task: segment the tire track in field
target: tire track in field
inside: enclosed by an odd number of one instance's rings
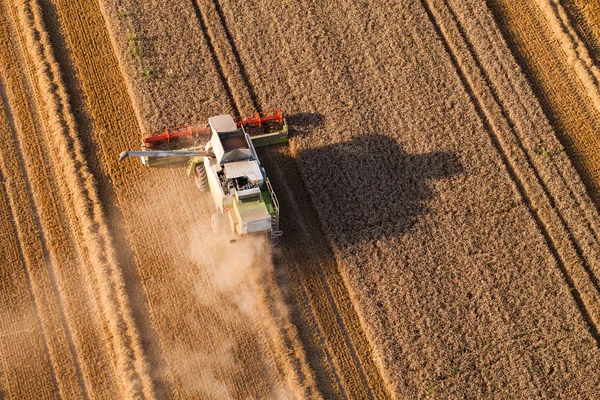
[[[240,55],[232,35],[226,23],[226,20],[219,2],[218,0],[212,0],[216,12],[218,16],[219,22],[223,29],[228,43],[231,48],[231,52],[235,60],[235,64],[243,82],[244,88],[247,89],[250,100],[252,105],[255,110],[260,110],[258,99],[253,86],[250,82],[247,71],[241,60]]]
[[[232,106],[236,115],[242,115],[260,110],[260,106],[254,89],[249,80],[247,72],[242,62],[231,33],[226,24],[223,12],[218,2],[213,0],[192,0],[192,4],[206,42],[214,61],[216,69],[228,96],[233,102]]]
[[[503,119],[507,122],[510,132],[517,138],[517,129],[515,121],[511,118],[508,111],[500,100],[499,95],[496,91],[489,76],[481,61],[479,60],[473,45],[469,40],[455,13],[452,9],[447,0],[442,0],[457,26],[460,33],[468,48],[470,53],[485,81],[486,85],[489,89],[495,103],[500,108]],[[564,216],[561,212],[556,212],[556,217],[563,228],[569,244],[573,247],[590,281],[596,292],[600,293],[600,287],[597,279],[591,268],[580,244]],[[541,187],[542,193],[548,201],[550,208],[554,210],[559,209],[556,199],[545,180],[543,179],[521,140],[517,139],[516,141],[521,155],[525,158],[527,170],[533,172],[535,183]],[[560,169],[558,173],[565,184],[569,189],[569,195],[574,199],[573,189],[566,184],[566,180],[562,175]],[[551,227],[555,225],[546,221],[544,224],[546,231],[552,237]],[[597,237],[595,232],[587,220],[591,234],[597,241]],[[564,267],[568,262],[564,261],[569,259],[568,255],[561,255]],[[535,198],[535,194],[531,192],[528,196],[529,200]],[[509,151],[505,149],[505,153],[510,161]],[[518,169],[518,165],[513,163],[514,170]],[[543,217],[540,213],[540,221],[543,221]],[[555,244],[561,239],[554,239]],[[599,324],[596,320],[595,325]],[[497,135],[498,138],[502,136]],[[557,254],[561,253],[559,250]]]
[[[590,298],[588,308],[591,306],[596,325],[600,325],[599,293],[598,275],[600,271],[600,252],[598,202],[594,205],[592,200],[597,194],[592,191],[589,197],[584,183],[597,180],[588,170],[581,171],[579,176],[574,169],[570,159],[565,157],[562,164],[559,160],[545,164],[529,152],[525,152],[525,138],[521,137],[517,142],[538,175],[538,180],[546,194],[552,209],[560,210],[552,222],[546,222],[546,226],[553,228],[560,226],[565,232],[556,233],[558,244],[566,240],[575,251],[578,265],[570,271],[572,276],[581,285],[580,289]],[[576,125],[584,131],[581,136],[591,135],[596,136],[596,132],[589,125],[597,126],[600,117],[579,81],[576,72],[564,57],[564,51],[553,41],[546,40],[551,36],[550,30],[544,30],[547,20],[536,6],[527,2],[511,3],[517,9],[525,7],[529,12],[522,13],[533,19],[537,15],[540,29],[536,25],[535,32],[528,31],[528,42],[536,43],[540,38],[546,47],[542,48],[534,47],[539,60],[548,58],[548,54],[544,50],[552,54],[551,59],[564,62],[567,74],[562,76],[561,81],[570,89],[564,89],[567,93],[560,93],[560,97],[570,96],[581,89],[579,100],[583,102],[572,105],[561,99],[561,106],[566,109],[553,109],[560,114],[550,117],[540,111],[540,102],[543,96],[538,100],[520,69],[514,60],[518,60],[515,48],[503,47],[505,51],[504,57],[513,61],[512,65],[498,62],[506,75],[510,75],[511,70],[518,69],[518,78],[509,81],[509,90],[516,93],[523,91],[524,95],[515,97],[517,105],[522,110],[538,110],[525,114],[537,124],[532,128],[545,133],[548,138],[537,138],[551,147],[553,140],[556,145],[560,145],[558,133],[570,137],[580,135],[573,132],[571,114],[580,112],[587,118],[585,125]],[[569,156],[579,157],[578,152],[584,150],[580,142],[574,145],[574,153]],[[512,120],[511,130],[516,138],[519,133]],[[589,152],[580,156],[589,163]],[[563,254],[563,259],[568,260],[573,257]],[[548,121],[553,121],[557,129],[550,125]],[[496,90],[501,91],[499,80]],[[558,78],[554,76],[552,82],[555,83]]]
[[[587,93],[590,101],[600,112],[600,71],[591,58],[588,50],[582,40],[574,29],[562,5],[556,0],[534,0],[535,3],[546,21],[548,27],[554,35],[554,38],[558,41],[567,61]]]
[[[212,58],[212,62],[220,79],[223,83],[223,87],[226,92],[226,95],[230,103],[232,109],[236,115],[240,115],[240,111],[230,85],[226,78],[218,55],[216,51],[203,14],[196,0],[190,0],[200,25],[204,38],[205,42],[207,45]]]
[[[562,0],[560,3],[565,10],[573,27],[585,44],[593,59],[596,63],[600,62],[600,2],[585,0]]]
[[[600,128],[600,115],[588,100],[584,90],[573,76],[574,72],[564,59],[564,52],[552,41],[546,40],[551,34],[538,8],[525,2],[507,2],[499,0],[488,0],[490,8],[509,46],[512,55],[526,74],[529,84],[541,104],[544,113],[556,131],[580,177],[574,179],[568,170],[558,170],[563,186],[568,187],[577,206],[585,209],[588,202],[577,188],[579,178],[583,181],[589,195],[595,203],[596,210],[600,210],[600,151],[600,142],[597,133]],[[592,232],[596,243],[600,242],[600,227],[597,223],[600,218],[592,213],[587,213],[586,220],[588,231]],[[515,14],[526,15],[526,18],[511,18]]]
[[[257,95],[243,64],[232,34],[227,25],[225,16],[218,0],[213,0],[208,3],[204,0],[193,0],[194,9],[199,20],[214,61],[220,64],[217,68],[224,86],[229,87],[226,91],[235,104],[234,110],[239,115],[241,110],[248,108],[248,103],[253,110],[261,110]],[[334,355],[334,360],[344,363],[350,362],[358,375],[366,392],[357,394],[364,397],[374,398],[373,384],[378,387],[377,393],[382,394],[383,380],[377,368],[370,368],[372,383],[368,377],[353,341],[358,339],[367,340],[364,332],[355,334],[350,337],[349,328],[344,321],[333,293],[337,296],[341,296],[338,301],[351,302],[347,287],[342,281],[342,292],[332,290],[317,256],[311,254],[310,261],[311,269],[317,272],[322,286],[319,290],[320,295],[316,296],[321,300],[325,299],[329,309],[335,320],[332,325],[324,322],[322,314],[314,310],[315,305],[311,306],[316,315],[321,317],[319,324],[322,334],[327,339],[336,336],[340,332],[345,341],[345,345],[349,354],[345,354],[344,348],[338,348]],[[219,25],[213,29],[224,31],[217,33],[211,32],[211,26],[202,12],[208,8],[216,18]],[[312,230],[310,237],[314,242],[327,243],[323,233],[317,234]],[[302,242],[311,242],[305,227],[296,232]],[[346,381],[346,388],[353,390],[352,380],[346,375],[341,384]],[[293,218],[297,221],[302,221],[302,212],[295,210]],[[328,245],[325,258],[336,259]],[[292,174],[301,180],[294,162]],[[359,321],[355,311],[352,316],[348,316],[349,320]],[[214,44],[215,42],[230,47],[224,50]],[[286,206],[291,210],[295,209],[293,200]],[[243,87],[243,94],[233,90],[239,86]],[[273,165],[268,169],[278,172],[277,165]],[[370,357],[363,355],[363,360],[373,361]],[[229,72],[230,80],[225,78],[224,72]],[[339,360],[340,356],[350,358],[350,360]],[[291,189],[287,189],[288,195],[293,198]],[[355,324],[354,328],[362,329],[359,324]],[[344,376],[341,370],[335,375]],[[294,262],[291,266],[298,270]],[[339,330],[337,334],[330,329]],[[309,290],[304,285],[304,291]],[[372,371],[377,371],[375,377]],[[283,188],[288,186],[279,184]],[[319,238],[312,237],[316,234]]]
[[[598,328],[580,293],[561,253],[560,248],[546,223],[548,216],[544,217],[544,210],[540,210],[533,199],[531,191],[524,179],[518,165],[512,160],[511,153],[503,139],[500,131],[494,122],[494,119],[479,92],[472,81],[473,77],[460,62],[459,57],[453,49],[452,41],[443,27],[434,13],[435,6],[432,0],[422,0],[421,3],[436,32],[440,38],[458,76],[472,102],[477,113],[490,138],[491,142],[498,153],[521,199],[527,207],[530,214],[547,245],[567,285],[571,288],[570,293],[587,326],[588,330],[599,348],[600,346],[600,336]],[[489,77],[475,54],[474,47],[467,37],[451,7],[446,0],[441,0],[446,11],[450,13],[456,24],[470,55],[473,59],[477,73],[482,75],[493,100],[501,110],[501,115],[514,135],[515,126],[502,106],[490,83]],[[535,179],[542,188],[544,195],[553,207],[555,206],[552,196],[524,148],[523,143],[517,140],[519,149]],[[560,213],[557,212],[559,219],[567,233],[572,245],[577,249],[578,245]],[[591,281],[598,292],[597,282]]]

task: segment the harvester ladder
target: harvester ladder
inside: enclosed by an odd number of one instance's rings
[[[272,230],[271,231],[271,237],[276,238],[282,235],[282,233],[279,229],[279,203],[277,197],[274,192],[270,183],[269,179],[267,177],[266,181],[266,185],[269,191],[272,201],[272,205],[274,212],[274,214],[271,219]]]

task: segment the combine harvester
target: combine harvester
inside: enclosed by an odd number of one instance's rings
[[[208,118],[208,125],[191,126],[181,130],[168,130],[143,134],[142,151],[125,151],[120,154],[120,161],[130,156],[140,157],[144,165],[151,167],[178,162],[187,162],[188,177],[194,174],[197,187],[202,192],[210,191],[218,212],[212,215],[211,222],[214,233],[222,232],[228,224],[235,235],[242,237],[251,234],[266,234],[272,244],[276,244],[282,233],[279,228],[279,205],[275,194],[257,155],[255,148],[289,141],[286,122],[280,110],[270,112],[258,113],[249,118],[233,117],[227,114]],[[209,136],[210,140],[204,144],[198,144]]]

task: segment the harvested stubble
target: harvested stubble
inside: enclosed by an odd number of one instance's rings
[[[209,221],[208,204],[199,199],[195,187],[178,168],[148,171],[135,162],[118,164],[117,155],[121,150],[139,146],[139,129],[123,80],[117,72],[117,62],[112,53],[103,54],[98,49],[109,48],[110,43],[98,4],[57,1],[56,6],[57,15],[65,33],[65,41],[70,50],[86,104],[95,126],[90,139],[101,152],[102,172],[106,173],[123,217],[123,226],[140,275],[153,330],[153,342],[160,350],[152,372],[160,393],[169,396],[217,396],[227,394],[236,397],[281,397],[291,393],[314,393],[311,373],[306,368],[303,354],[274,286],[267,264],[261,263],[265,268],[264,285],[245,292],[255,303],[253,318],[245,317],[232,294],[215,286],[214,280],[193,257],[193,251],[211,250],[191,241],[196,232],[205,230],[207,225],[198,225],[198,220]],[[137,34],[142,60],[150,53],[143,34]],[[192,93],[209,93],[212,88],[196,86]],[[216,114],[222,99],[208,104]],[[205,304],[211,297],[214,301],[209,305]],[[144,9],[140,4],[140,16]]]
[[[87,169],[58,68],[55,62],[38,4],[33,2],[6,5],[7,14],[11,16],[14,29],[20,39],[21,57],[18,61],[29,70],[31,82],[16,82],[12,90],[18,90],[20,85],[31,88],[31,96],[28,106],[41,116],[36,127],[44,135],[32,134],[21,130],[17,132],[25,150],[23,155],[28,177],[37,186],[39,175],[52,182],[50,190],[42,191],[40,186],[34,187],[36,206],[41,210],[40,219],[48,240],[46,244],[53,281],[47,288],[54,286],[61,298],[58,303],[64,310],[63,324],[66,324],[67,340],[71,354],[78,362],[77,369],[79,390],[91,396],[105,396],[118,393],[125,397],[152,396],[152,385],[148,378],[136,330],[132,320],[119,269],[111,244],[93,179]],[[60,221],[61,229],[53,229],[47,224],[50,217]],[[58,373],[57,378],[60,393],[69,382],[61,382],[62,376]],[[40,161],[48,163],[45,174],[39,174]],[[53,213],[45,214],[47,202],[52,202]],[[46,195],[57,191],[56,198]],[[42,310],[40,320],[50,316],[45,316]],[[65,368],[59,365],[57,372]],[[70,250],[62,251],[65,245]],[[75,392],[67,390],[66,394]]]
[[[597,295],[594,280],[598,262],[597,213],[559,144],[482,2],[382,4],[373,9],[352,2],[298,5],[284,0],[276,11],[268,3],[227,1],[220,6],[259,106],[278,104],[289,112],[318,113],[324,115],[322,126],[304,128],[292,141],[292,148],[339,261],[339,265],[375,351],[378,365],[389,387],[399,397],[435,395],[442,397],[505,395],[591,397],[598,386]],[[162,96],[172,98],[182,94],[168,91]],[[225,75],[236,74],[223,64]]]
[[[30,266],[43,264],[43,255],[40,260],[34,258],[41,255],[35,245],[39,239],[35,233],[33,221],[22,221],[23,217],[27,218],[28,201],[18,200],[19,192],[14,182],[14,178],[7,180],[6,172],[11,171],[15,174],[19,169],[16,159],[9,156],[3,151],[0,155],[0,180],[3,184],[0,189],[0,257],[2,261],[0,271],[0,397],[13,398],[50,398],[56,390],[50,355],[42,326],[37,313],[39,297],[35,298],[34,293],[40,296],[36,281],[32,282]],[[0,139],[9,144],[11,128],[4,111],[9,109],[1,97],[0,102]],[[32,251],[22,248],[32,246]],[[0,16],[0,26],[4,23]]]
[[[60,395],[80,397],[85,390],[85,385],[81,380],[76,362],[77,354],[73,351],[71,335],[81,335],[86,338],[85,343],[93,349],[97,344],[91,331],[84,296],[77,295],[81,287],[81,278],[76,267],[75,256],[70,248],[66,225],[58,212],[60,195],[53,180],[52,168],[41,149],[43,142],[38,140],[38,134],[45,128],[34,111],[36,107],[31,88],[21,68],[27,65],[24,59],[17,57],[16,44],[7,38],[18,38],[17,34],[9,33],[6,19],[2,17],[0,40],[4,57],[1,66],[12,123],[11,130],[2,131],[7,135],[12,131],[12,139],[5,138],[6,145],[1,147],[4,166],[10,166],[11,178],[7,190],[14,186],[13,196],[14,204],[20,208],[15,220],[20,230],[20,241],[28,245],[23,247],[23,256],[27,265],[32,293],[38,308],[38,314],[46,339],[46,344]],[[87,347],[82,351],[91,362],[101,366],[96,357],[96,352],[86,352]],[[104,387],[104,380],[92,381],[99,388]],[[30,236],[32,227],[38,238]],[[38,174],[39,170],[45,170],[47,174]],[[3,16],[10,12],[4,8]],[[79,328],[72,332],[73,327]]]

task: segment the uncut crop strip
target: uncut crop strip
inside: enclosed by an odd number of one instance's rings
[[[475,37],[477,26],[467,26],[467,31],[461,26],[472,15],[486,16],[481,10],[477,13],[466,7],[459,9],[466,20],[459,22],[449,2],[439,1],[435,6],[438,13],[435,18],[444,28],[440,30],[457,61],[456,67],[460,71],[468,71],[468,75],[463,78],[475,97],[474,99],[482,110],[481,117],[486,119],[496,137],[492,139],[497,143],[498,151],[502,153],[506,164],[521,194],[531,209],[538,209],[536,219],[539,228],[545,237],[568,284],[573,288],[572,293],[575,301],[588,324],[591,334],[600,345],[600,337],[598,333],[598,325],[600,321],[600,290],[596,275],[599,259],[598,255],[599,245],[594,227],[590,227],[585,215],[564,215],[556,210],[556,204],[566,197],[567,203],[573,197],[572,193],[559,191],[572,189],[568,187],[564,189],[559,186],[561,182],[553,182],[547,166],[532,156],[534,149],[527,149],[527,140],[533,133],[521,133],[528,128],[514,122],[504,107],[511,107],[513,114],[519,105],[512,103],[504,89],[501,80],[488,78],[496,72],[490,68],[486,70],[479,57],[485,57],[485,53],[476,51],[478,42],[471,42],[466,32],[473,32],[473,37],[486,38],[481,32]],[[584,251],[582,247],[589,241],[593,244]],[[535,128],[540,129],[544,121],[542,118]],[[494,60],[488,61],[484,59],[485,65],[493,65]],[[589,230],[578,235],[574,233],[586,228]],[[526,160],[527,164],[520,164],[517,160]],[[470,54],[464,52],[457,49],[468,49]],[[592,213],[595,208],[588,204]],[[562,206],[558,210],[568,210]]]
[[[559,42],[569,64],[579,79],[589,97],[592,104],[600,111],[600,68],[594,64],[585,45],[571,25],[568,17],[564,9],[557,0],[536,0],[535,2],[539,7],[555,37]]]
[[[0,188],[0,255],[2,263],[0,270],[0,324],[0,393],[9,398],[49,398],[59,390],[52,364],[48,340],[44,331],[38,309],[39,298],[34,297],[40,294],[35,281],[32,283],[30,267],[32,253],[39,249],[30,241],[35,231],[31,226],[23,226],[23,210],[29,202],[19,204],[14,197],[19,195],[11,181],[7,181],[5,174],[10,171],[15,175],[20,169],[4,150],[0,155],[0,179],[3,183]],[[0,140],[10,143],[11,128],[5,110],[8,110],[3,86],[0,79]],[[23,248],[22,243],[30,243],[31,249]],[[0,16],[0,31],[3,31],[3,22]],[[0,68],[0,78],[4,74]]]
[[[25,49],[32,64],[39,72],[34,77],[39,96],[37,100],[41,111],[50,121],[49,127],[52,132],[48,144],[52,150],[53,161],[58,168],[60,176],[69,176],[69,179],[60,179],[68,204],[78,221],[74,223],[81,241],[85,248],[83,256],[84,264],[90,267],[88,273],[96,301],[100,303],[99,310],[106,328],[110,334],[111,346],[108,348],[117,364],[117,378],[122,386],[119,391],[130,397],[141,394],[151,397],[151,386],[144,370],[145,366],[141,353],[135,328],[132,324],[126,297],[122,288],[122,280],[104,224],[101,208],[97,200],[94,184],[82,158],[80,146],[61,82],[44,29],[41,14],[37,4],[30,2],[12,8],[15,25],[21,25],[20,33],[25,39]]]
[[[106,67],[106,56],[93,61],[99,54],[93,50],[100,46],[98,42],[108,43],[95,3],[84,6],[67,2],[58,4],[58,12],[67,31],[67,41],[72,49],[77,69],[81,74],[81,83],[91,105],[90,109],[101,133],[99,137],[94,137],[103,153],[103,159],[112,178],[117,198],[124,212],[126,225],[135,231],[134,251],[144,281],[154,325],[162,336],[160,343],[163,353],[167,352],[167,384],[174,393],[185,393],[187,388],[181,380],[173,376],[173,362],[178,363],[169,352],[174,345],[201,350],[200,344],[205,343],[210,332],[202,331],[202,338],[188,324],[204,320],[208,326],[219,329],[219,321],[211,318],[218,309],[199,317],[193,296],[194,288],[190,287],[183,290],[179,285],[176,291],[180,296],[174,296],[172,285],[165,284],[163,280],[174,281],[172,275],[179,269],[187,269],[187,261],[181,261],[181,254],[166,263],[161,253],[147,254],[146,247],[168,250],[180,248],[181,244],[169,244],[159,233],[166,230],[152,222],[153,218],[144,219],[148,222],[143,230],[139,231],[140,221],[144,217],[139,217],[140,197],[151,196],[156,187],[140,184],[138,180],[132,180],[131,176],[140,175],[140,168],[136,163],[117,165],[116,155],[123,149],[137,146],[138,130],[131,112],[127,108],[130,99],[117,97],[111,88],[124,86],[115,73],[97,76],[99,67],[114,71],[114,66]],[[185,192],[185,200],[190,204],[197,201],[191,196],[195,191],[177,171],[170,171],[161,184],[152,179],[155,184],[167,191],[166,198],[181,198],[183,187],[190,187]],[[260,348],[252,343],[247,343],[243,362],[254,367],[253,376],[248,375],[245,384],[241,376],[234,377],[240,394],[246,393],[243,384],[251,387],[260,375],[256,373],[257,362],[253,360]],[[156,215],[157,211],[151,200],[143,203],[141,214]],[[173,299],[172,315],[163,316],[165,302],[160,299]],[[184,324],[176,338],[171,336],[172,326]],[[243,330],[236,329],[234,336],[235,340],[242,344]],[[120,119],[115,121],[114,114],[107,114],[104,110],[117,108]],[[181,320],[183,310],[193,313],[193,317],[186,315],[187,322]],[[203,375],[194,373],[195,367],[186,372],[190,377]],[[113,132],[129,132],[129,135],[114,136]],[[226,381],[231,379],[225,370],[222,379]],[[189,214],[185,221],[179,221],[181,226],[189,223]],[[158,312],[152,307],[161,302]],[[268,381],[259,383],[264,389]],[[118,93],[122,96],[126,91],[121,89]],[[78,45],[85,39],[86,46]],[[124,174],[123,170],[131,171]],[[157,171],[158,177],[162,171]]]

